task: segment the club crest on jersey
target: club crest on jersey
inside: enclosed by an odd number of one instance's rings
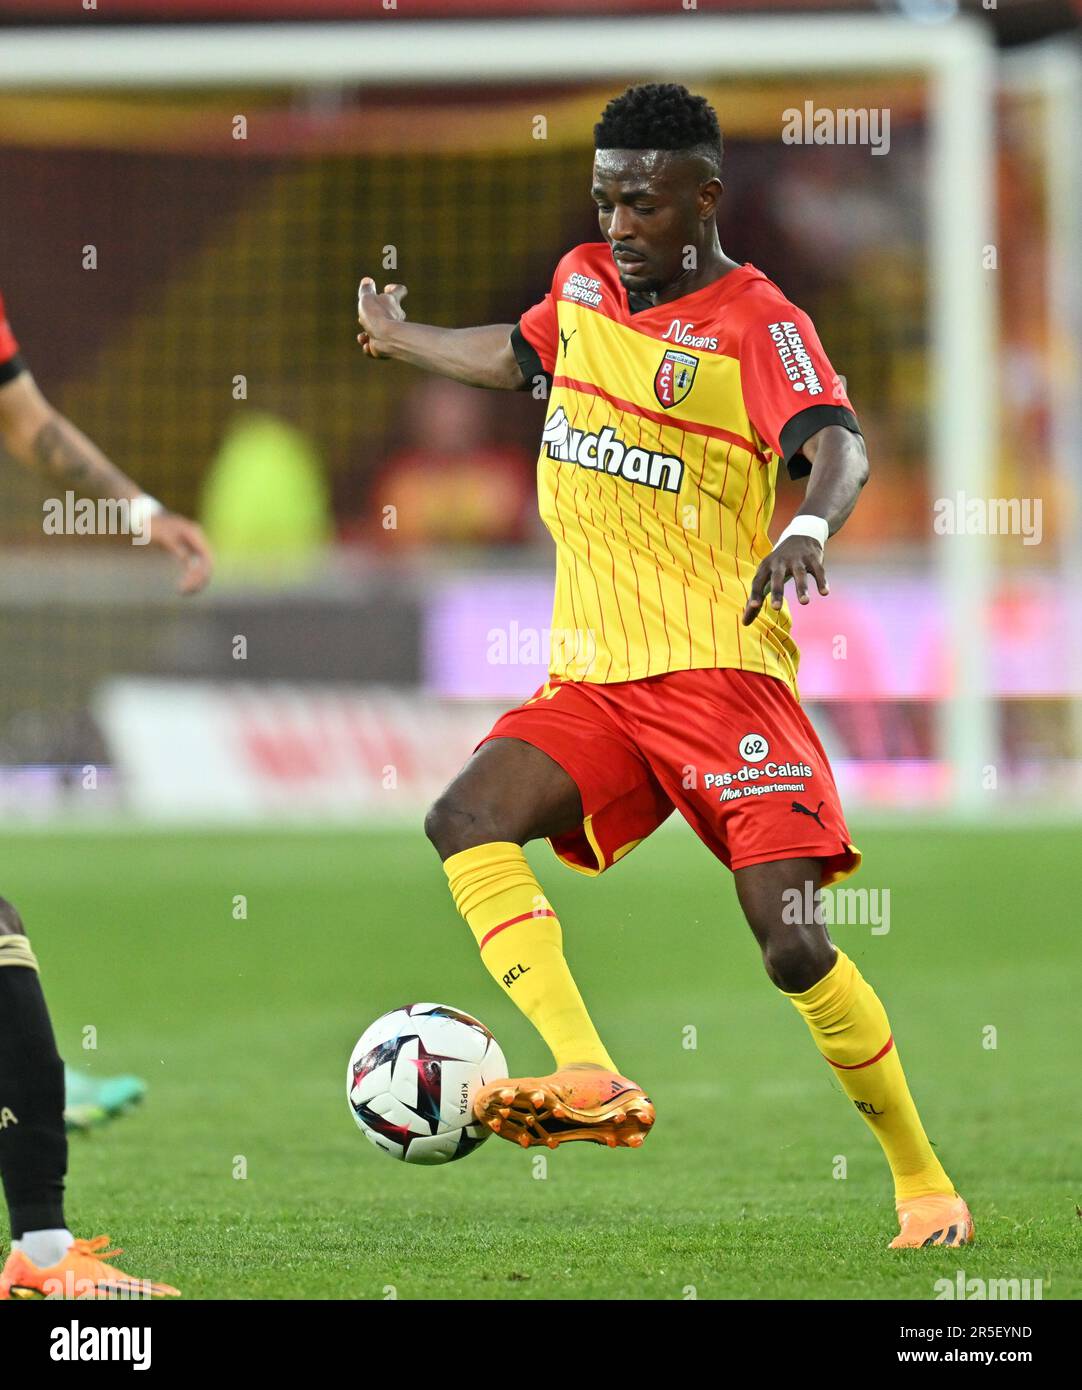
[[[699,359],[694,355],[671,349],[664,354],[654,378],[654,388],[655,394],[661,405],[667,409],[683,402],[691,391]]]

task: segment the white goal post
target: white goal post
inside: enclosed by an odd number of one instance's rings
[[[663,18],[477,21],[410,21],[391,15],[376,23],[334,24],[42,28],[6,31],[0,49],[0,90],[296,85],[373,87],[389,84],[586,81],[602,78],[696,80],[754,76],[915,74],[928,82],[928,212],[931,478],[936,497],[987,496],[995,448],[998,358],[995,298],[983,252],[996,240],[993,187],[995,52],[988,30],[974,19],[924,27],[892,16],[729,18],[686,12]],[[939,705],[938,753],[953,769],[952,809],[963,815],[983,814],[988,804],[981,773],[998,756],[989,680],[986,607],[993,577],[989,537],[957,536],[933,548],[953,663],[953,696]]]

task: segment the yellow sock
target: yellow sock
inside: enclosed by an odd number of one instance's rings
[[[574,1062],[591,1062],[616,1070],[595,1029],[564,959],[561,927],[519,845],[511,842],[493,842],[456,853],[443,862],[455,903],[477,940],[485,966],[520,1010],[530,1019],[553,1053],[557,1069]]]
[[[832,970],[806,992],[787,995],[807,1022],[817,1047],[831,1065],[844,1090],[863,1115],[883,1149],[894,1177],[897,1200],[935,1193],[953,1194],[954,1188],[927,1139],[908,1088],[883,1005],[851,960],[839,950]]]

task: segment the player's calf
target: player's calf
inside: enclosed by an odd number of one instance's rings
[[[563,956],[561,924],[524,855],[522,844],[540,836],[555,836],[582,821],[582,807],[577,785],[558,763],[540,749],[517,739],[498,737],[485,741],[430,811],[424,828],[441,855],[454,903],[475,937],[485,967],[546,1041],[559,1068],[576,1062],[616,1071],[591,1020]]]
[[[0,1175],[9,1211],[13,1238],[18,1241],[29,1232],[54,1232],[70,1241],[63,1217],[63,1190],[67,1153],[63,1116],[64,1076],[39,978],[37,961],[16,908],[0,898]]]
[[[924,1132],[906,1081],[891,1027],[882,1003],[852,961],[832,944],[815,906],[820,877],[818,861],[788,860],[739,870],[736,875],[740,901],[762,949],[767,972],[806,1021],[815,1044],[843,1090],[880,1143],[892,1171],[901,1231],[893,1246],[967,1243],[973,1236],[973,1221]]]

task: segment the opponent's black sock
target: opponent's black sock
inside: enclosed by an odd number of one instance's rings
[[[64,1068],[57,1048],[38,974],[37,962],[24,935],[0,935],[0,1174],[8,1206],[13,1240],[30,1231],[64,1228],[63,1194],[67,1162],[67,1143],[63,1115],[65,1100]]]

